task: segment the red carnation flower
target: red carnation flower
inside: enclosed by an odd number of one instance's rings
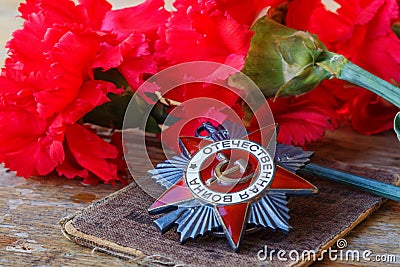
[[[329,5],[319,0],[306,1],[299,0],[290,2],[287,17],[288,26],[309,31],[316,34],[327,45],[329,50],[344,55],[357,65],[390,82],[400,82],[400,41],[391,28],[392,23],[398,18],[398,4],[396,0],[370,0],[366,1],[356,0],[336,0]],[[389,129],[393,127],[393,119],[398,109],[381,98],[366,90],[345,84],[331,81],[331,83],[325,83],[325,88],[329,88],[344,104],[339,111],[352,120],[353,129],[365,134],[374,134]]]
[[[338,103],[330,93],[320,88],[318,88],[304,95],[297,97],[279,98],[274,101],[270,99],[269,103],[271,110],[274,115],[275,121],[279,126],[279,133],[277,138],[279,142],[287,145],[291,144],[303,146],[308,143],[318,140],[322,138],[326,130],[334,130],[337,126],[338,117],[334,108]]]
[[[83,0],[77,5],[68,0],[53,1],[47,0],[28,0],[26,4],[21,4],[20,11],[24,22],[23,29],[14,32],[13,38],[8,44],[9,54],[0,78],[0,161],[4,162],[6,167],[25,177],[33,175],[46,175],[55,169],[68,178],[83,177],[85,183],[92,183],[100,179],[106,182],[118,180],[116,159],[118,154],[117,148],[106,142],[84,126],[77,123],[83,116],[94,108],[108,101],[107,94],[112,93],[120,94],[122,90],[117,89],[114,84],[94,79],[94,64],[105,45],[117,44],[116,36],[100,31],[104,15],[112,8],[106,1],[92,0]]]
[[[278,1],[219,1],[215,0],[211,1],[186,1],[176,0],[173,5],[177,9],[171,15],[167,23],[165,31],[162,36],[165,40],[160,40],[159,47],[166,49],[165,56],[169,65],[185,62],[194,61],[212,61],[226,64],[240,70],[244,64],[244,59],[247,54],[250,45],[250,41],[254,33],[249,29],[263,9]]]
[[[106,13],[101,30],[107,32],[111,32],[117,35],[117,40],[121,43],[116,46],[109,44],[104,44],[104,49],[99,56],[95,66],[100,67],[106,70],[113,68],[117,68],[124,77],[132,89],[135,90],[142,84],[147,75],[156,73],[158,69],[155,60],[155,48],[156,42],[159,38],[158,33],[159,29],[164,26],[170,14],[164,8],[164,0],[149,0],[139,5],[118,10],[114,10]]]
[[[173,124],[168,126],[162,133],[162,141],[170,148],[179,152],[178,136],[193,136],[197,128],[201,126],[203,122],[212,121],[217,125],[232,117],[232,113],[228,113],[233,108],[235,114],[242,118],[240,103],[241,99],[239,95],[219,85],[204,83],[190,83],[178,87],[168,92],[165,96],[181,102],[179,106],[173,106],[168,109],[169,116],[175,118]]]

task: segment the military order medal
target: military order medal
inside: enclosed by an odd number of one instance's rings
[[[249,134],[243,129],[232,124],[216,127],[206,122],[197,132],[197,137],[180,137],[180,142],[182,154],[157,165],[157,167],[149,172],[153,179],[167,189],[153,204],[149,209],[150,214],[167,213],[154,221],[163,233],[176,225],[178,231],[181,235],[181,242],[209,233],[214,234],[224,233],[233,249],[237,252],[245,232],[252,231],[263,228],[279,229],[287,233],[291,228],[289,224],[289,210],[287,206],[287,195],[309,195],[317,192],[317,188],[305,180],[293,173],[307,161],[311,153],[297,148],[278,145],[274,158],[276,126],[272,125]],[[202,136],[199,132],[207,132],[207,136]]]

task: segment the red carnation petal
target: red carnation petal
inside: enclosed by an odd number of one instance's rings
[[[325,92],[319,89],[315,89],[315,90],[307,94],[298,97],[284,98],[280,98],[275,101],[269,101],[270,107],[274,115],[275,122],[278,123],[279,127],[278,142],[286,144],[302,145],[322,138],[326,130],[334,130],[337,126],[337,115],[334,109],[336,105],[335,99]]]
[[[81,168],[75,166],[72,164],[67,160],[65,160],[62,164],[57,167],[57,171],[58,175],[62,175],[69,179],[72,179],[76,177],[84,178],[88,177],[89,173],[88,171],[80,167]]]
[[[119,94],[123,92],[123,89],[117,89],[115,85],[111,83],[102,81],[95,80],[86,82],[79,91],[78,95],[74,101],[70,104],[60,113],[66,123],[74,123],[96,107],[110,101],[110,100],[107,96],[108,93],[112,93]]]
[[[6,167],[16,171],[18,176],[23,176],[27,178],[33,175],[45,175],[53,171],[57,164],[58,159],[53,159],[51,155],[50,148],[54,142],[51,139],[45,136],[46,126],[46,122],[37,117],[34,112],[30,112],[21,108],[12,108],[0,107],[0,161],[4,162]],[[28,155],[31,160],[26,160]]]
[[[54,60],[49,73],[52,78],[47,86],[43,88],[35,94],[36,100],[38,103],[38,112],[44,117],[48,117],[57,112],[61,111],[71,102],[76,98],[84,80],[89,79],[88,62],[93,62],[99,48],[99,40],[94,36],[87,36],[80,34],[75,34],[68,31],[55,46],[53,51],[48,55]]]
[[[157,37],[157,31],[160,26],[164,25],[167,18],[168,18],[169,14],[164,8],[165,4],[163,0],[149,0],[139,5],[118,10],[114,10],[107,13],[103,22],[102,30],[114,32],[119,34],[119,40],[124,40],[128,36],[132,34],[132,32],[143,33],[150,37],[154,41]]]
[[[74,158],[79,165],[93,173],[104,181],[109,182],[112,180],[120,180],[117,176],[117,168],[116,164],[110,162],[109,159],[115,159],[119,153],[116,148],[102,139],[93,132],[78,124],[74,124],[72,125],[68,125],[65,132],[68,146]]]
[[[191,61],[204,60],[228,64],[233,67],[239,69],[243,67],[245,57],[249,48],[253,32],[249,29],[252,22],[247,23],[240,22],[229,14],[229,9],[234,9],[245,4],[238,1],[231,3],[214,2],[182,1],[177,1],[173,3],[177,10],[173,12],[166,25],[167,28],[164,33],[159,36],[166,39],[158,42],[158,48],[166,49],[165,56],[170,64],[174,64]],[[246,16],[250,14],[246,20],[255,20],[256,16],[253,9],[247,7],[241,10]]]
[[[364,91],[354,100],[354,104],[352,108],[357,111],[352,113],[352,125],[355,130],[363,134],[374,134],[379,133],[383,131],[388,130],[393,128],[393,119],[398,111],[398,108],[394,106],[382,99],[378,96],[368,91]]]
[[[79,4],[77,8],[81,11],[82,20],[86,22],[86,24],[91,26],[91,28],[96,29],[100,29],[102,25],[103,20],[107,12],[111,10],[112,6],[110,3],[105,0],[79,0],[80,6]]]
[[[227,10],[228,13],[237,21],[242,24],[250,26],[254,23],[255,18],[257,18],[262,10],[268,7],[272,7],[273,8],[277,7],[283,3],[287,2],[287,0],[249,0],[245,1],[229,0],[217,0],[218,3],[221,7],[221,9]]]
[[[149,55],[148,47],[149,47],[148,43],[144,34],[132,34],[119,44],[115,46],[110,45],[103,48],[101,52],[97,57],[96,60],[92,66],[94,68],[101,68],[104,70],[108,70],[112,68],[116,68],[120,66],[124,62],[124,58],[128,57],[135,58],[144,56]]]
[[[398,19],[398,9],[399,1],[391,0],[362,1],[354,0],[336,0],[339,9],[333,10],[325,6],[321,0],[300,0],[290,2],[286,21],[288,26],[309,31],[317,35],[327,46],[329,50],[343,55],[356,64],[376,75],[390,82],[400,82],[400,53],[393,51],[400,51],[400,40],[391,29],[391,25],[394,19]],[[323,87],[333,93],[341,101],[341,106],[336,106],[337,113],[352,120],[353,128],[362,133],[368,134],[377,133],[392,127],[392,117],[396,112],[396,108],[390,105],[373,94],[361,89],[342,82],[329,81],[324,83]],[[318,131],[312,138],[320,136],[323,131]],[[315,125],[311,126],[315,129],[319,127]],[[303,136],[303,140],[311,137]],[[327,113],[321,112],[321,114],[328,115]]]

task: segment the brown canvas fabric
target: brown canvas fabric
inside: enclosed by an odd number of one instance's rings
[[[257,257],[258,251],[266,246],[270,249],[297,250],[300,255],[303,250],[313,250],[317,253],[334,244],[337,239],[343,236],[382,204],[383,199],[369,194],[360,192],[338,184],[313,178],[309,178],[320,190],[319,195],[307,197],[292,197],[289,203],[291,218],[290,222],[294,229],[287,235],[281,232],[261,231],[252,234],[246,235],[239,253],[233,252],[225,238],[209,236],[199,238],[181,245],[179,241],[179,236],[173,229],[162,236],[159,231],[153,224],[153,217],[148,214],[147,209],[154,200],[133,183],[120,191],[106,198],[99,201],[80,212],[62,220],[63,231],[66,236],[79,244],[112,254],[124,258],[135,259],[139,262],[149,265],[164,265],[185,264],[199,266],[248,266],[264,264],[272,264],[266,261],[262,262]],[[394,175],[379,169],[362,169],[352,166],[352,172],[387,182],[396,183],[398,178]],[[286,266],[295,262],[282,262],[274,258],[272,265],[277,266]],[[308,260],[300,264],[308,264]]]
[[[308,265],[312,263],[311,258],[298,261],[279,261],[275,254],[272,261],[259,261],[257,254],[267,246],[271,250],[283,250],[287,251],[296,250],[300,255],[305,250],[314,250],[317,256],[322,250],[326,250],[375,210],[383,203],[384,199],[370,194],[361,192],[339,184],[314,177],[308,177],[309,181],[315,184],[319,189],[319,194],[315,196],[301,197],[291,197],[289,204],[291,218],[290,223],[293,229],[288,235],[279,231],[263,230],[245,236],[239,253],[235,253],[230,247],[225,237],[206,236],[191,240],[183,245],[179,244],[179,237],[174,228],[162,235],[152,222],[156,217],[148,214],[147,209],[155,200],[148,195],[138,186],[134,182],[125,188],[93,204],[86,209],[61,220],[62,230],[66,237],[79,244],[142,264],[154,266],[192,265],[197,266],[243,266],[266,265],[279,266],[300,265]],[[324,160],[316,158],[313,161],[326,166],[344,170],[363,176],[394,184],[398,183],[398,176],[391,172],[371,167],[362,167]],[[157,162],[162,160],[162,153],[155,141],[149,149],[151,158]],[[143,168],[143,159],[131,159],[135,168]]]

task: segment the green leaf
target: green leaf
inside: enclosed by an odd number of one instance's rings
[[[129,114],[125,114],[127,115],[129,119],[125,119],[124,123],[125,121],[124,127],[127,128],[135,128],[139,127],[142,131],[146,129],[141,129],[143,125],[146,125],[150,119],[155,121],[156,122],[157,122],[153,115],[148,116],[148,110],[154,109],[154,108],[138,95],[136,93],[132,98],[133,103],[130,103],[129,110]],[[153,122],[149,122],[151,126],[145,126],[149,129],[154,129],[154,127],[151,127],[155,124]],[[121,118],[124,119],[124,117]]]
[[[285,71],[285,65],[289,66],[293,69],[297,69],[292,76],[298,73],[298,71],[302,69],[307,66],[315,64],[316,60],[324,51],[324,47],[319,47],[317,42],[315,38],[309,33],[300,31],[297,31],[292,34],[288,36],[273,36],[275,48],[279,51],[279,53],[283,60],[282,64]]]
[[[84,122],[86,122],[105,127],[116,129],[122,129],[123,121],[126,109],[127,109],[128,105],[132,98],[132,94],[122,95],[118,95],[110,93],[108,96],[111,101],[97,107],[83,117]]]
[[[139,96],[128,93],[124,93],[123,95],[109,94],[108,96],[111,101],[97,107],[83,117],[84,122],[92,123],[97,125],[114,129],[122,129],[126,112],[129,104],[131,108],[129,116],[129,120],[125,120],[125,128],[137,128],[146,125],[146,119],[151,120],[149,128],[153,132],[157,132],[154,125],[157,125],[162,123],[163,110],[157,105],[153,108],[149,117],[147,118],[145,110],[149,110],[149,104]]]
[[[150,116],[147,121],[146,126],[146,127],[145,131],[148,132],[159,134],[161,134],[161,130],[157,122],[154,117]]]
[[[157,133],[159,133],[160,129],[158,125],[162,123],[164,118],[164,106],[160,104],[154,106],[149,117],[146,117],[145,110],[149,110],[149,104],[133,92],[125,79],[117,69],[112,69],[107,71],[103,71],[99,69],[95,69],[95,79],[103,80],[114,83],[119,88],[124,88],[125,92],[121,95],[111,94],[113,93],[108,94],[110,101],[94,109],[83,117],[84,122],[92,123],[97,125],[114,129],[123,129],[124,118],[129,104],[133,110],[129,116],[129,121],[126,121],[127,125],[124,125],[128,128],[136,128],[146,125],[146,131]]]
[[[275,97],[284,96],[299,95],[311,90],[318,86],[322,81],[331,77],[331,74],[324,69],[318,66],[311,65],[303,70],[300,74],[295,76],[290,80],[280,87],[277,92]]]
[[[125,88],[126,92],[130,88],[128,83],[121,73],[116,69],[112,69],[105,71],[100,70],[102,69],[95,69],[94,72],[94,78],[97,80],[101,80],[113,83],[115,84],[117,88]]]
[[[400,37],[400,22],[396,22],[392,24],[392,29],[399,39]]]

